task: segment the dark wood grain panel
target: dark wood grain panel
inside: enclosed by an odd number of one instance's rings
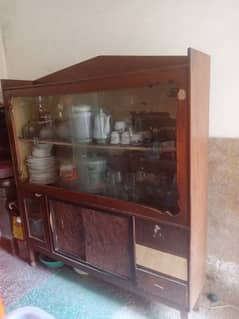
[[[140,218],[136,218],[135,223],[136,241],[138,244],[162,251],[177,255],[177,256],[188,257],[189,253],[189,231],[175,226],[167,225],[157,222],[150,221]]]
[[[130,239],[129,224],[129,218],[116,216],[89,209],[84,209],[83,220],[85,228],[86,243],[85,241],[86,251],[86,258],[87,262],[104,270],[110,272],[123,276],[128,277],[131,275],[131,269],[132,255]]]
[[[187,286],[181,283],[167,278],[162,276],[156,275],[148,271],[137,269],[136,274],[137,282],[137,286],[145,292],[150,294],[155,295],[168,300],[186,308],[188,304],[188,299]]]
[[[79,259],[85,259],[85,235],[84,231],[83,220],[81,212],[81,207],[60,201],[54,200],[50,200],[50,211],[52,215],[52,226],[53,230],[54,246],[55,250],[63,253],[70,256],[73,256]]]
[[[44,83],[61,82],[81,80],[89,79],[93,79],[97,77],[117,75],[117,74],[134,72],[140,70],[156,68],[162,66],[169,65],[175,65],[186,64],[187,60],[186,56],[109,56],[99,56],[82,62],[68,67],[62,70],[58,71],[34,81],[34,83]]]
[[[17,87],[22,86],[20,87],[28,86],[34,83],[32,81],[22,80],[5,79],[2,79],[0,80],[2,89],[4,91],[8,89],[10,89],[14,87]]]
[[[191,256],[190,267],[190,280],[191,284],[190,291],[190,305],[192,308],[197,300],[204,283],[205,275],[206,248],[207,226],[207,207],[208,195],[207,191],[208,169],[208,137],[209,95],[210,69],[210,56],[191,49],[189,52],[190,64],[190,72],[189,76],[190,82],[190,102],[191,106],[190,111],[190,174],[191,218],[191,233],[190,252]]]
[[[76,204],[83,205],[87,207],[92,207],[100,210],[104,210],[109,211],[113,213],[117,213],[119,212],[124,215],[142,217],[146,219],[177,226],[184,229],[188,229],[188,226],[184,225],[184,221],[181,214],[170,216],[164,213],[158,209],[143,205],[127,201],[119,200],[115,198],[100,196],[95,194],[85,193],[68,190],[62,188],[56,187],[49,185],[45,185],[25,183],[21,183],[21,189],[28,191],[42,192],[47,195],[54,198],[69,201]]]
[[[178,201],[182,218],[184,224],[189,225],[189,219],[190,221],[189,212],[189,149],[188,138],[190,129],[189,126],[189,91],[187,88],[187,78],[186,69],[183,77],[184,83],[179,87],[179,91],[186,97],[181,97],[178,91],[177,105],[176,130],[176,155],[177,159],[176,163],[177,167],[177,185],[179,194]]]
[[[57,82],[49,84],[46,83],[31,85],[27,87],[12,88],[5,91],[5,96],[9,98],[13,96],[17,97],[20,96],[35,96],[42,95],[46,96],[53,95],[74,94],[82,92],[87,92],[125,88],[133,88],[137,87],[167,83],[171,81],[175,81],[179,87],[183,86],[185,82],[182,78],[182,73],[186,68],[183,64],[178,66],[165,66],[161,68],[141,70],[134,73],[124,73],[114,76],[90,79],[75,82],[57,83]]]

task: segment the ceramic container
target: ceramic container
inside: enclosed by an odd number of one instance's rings
[[[120,144],[120,135],[118,131],[112,131],[111,133],[110,144]]]
[[[93,136],[97,143],[101,144],[102,143],[106,143],[106,141],[109,135],[110,131],[110,120],[111,116],[104,113],[103,109],[100,109],[98,113],[94,116],[94,125]]]
[[[121,144],[129,145],[131,141],[130,133],[127,131],[126,131],[122,133],[121,138]]]
[[[124,121],[116,121],[114,127],[115,130],[121,133],[123,133],[125,131],[126,127],[126,122]]]
[[[72,106],[72,113],[71,117],[72,127],[72,138],[76,140],[81,143],[90,143],[92,140],[92,115],[91,106],[87,105],[78,105],[76,106]]]
[[[143,134],[140,132],[136,133],[133,133],[131,136],[131,144],[135,145],[139,145],[143,143]]]

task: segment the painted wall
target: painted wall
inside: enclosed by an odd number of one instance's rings
[[[3,78],[7,76],[7,68],[5,56],[5,51],[4,49],[2,35],[0,31],[0,77]]]
[[[102,54],[147,54],[151,55],[170,54],[186,54],[186,49],[190,46],[209,53],[212,57],[211,103],[210,114],[210,136],[235,137],[239,136],[237,93],[239,66],[238,58],[239,52],[239,44],[237,31],[239,27],[239,2],[235,0],[166,0],[123,0],[119,1],[105,0],[50,0],[20,0],[0,0],[0,15],[8,68],[8,77],[22,79],[33,79],[90,57]]]
[[[5,52],[3,44],[3,40],[1,32],[1,28],[0,31],[0,79],[8,77],[7,76],[7,68],[5,56]],[[2,96],[1,85],[0,88],[0,104],[2,101]]]

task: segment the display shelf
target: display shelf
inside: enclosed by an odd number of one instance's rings
[[[19,140],[23,142],[32,143],[43,143],[57,145],[72,147],[73,146],[79,146],[83,148],[91,149],[106,150],[104,149],[119,151],[119,150],[124,151],[144,151],[142,152],[149,151],[170,152],[175,152],[177,148],[173,147],[168,147],[152,146],[130,145],[126,145],[118,144],[120,145],[104,144],[91,144],[72,142],[66,140],[48,139],[34,139],[19,137]]]

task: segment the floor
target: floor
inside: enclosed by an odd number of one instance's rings
[[[37,306],[47,311],[58,319],[122,319],[180,319],[179,315],[177,311],[159,304],[149,304],[134,296],[112,286],[87,276],[80,276],[71,269],[67,267],[54,271],[47,269],[40,265],[34,268],[29,266],[28,264],[0,249],[0,294],[3,299],[8,312],[19,307],[28,305]],[[235,307],[239,306],[239,289],[238,281],[230,281],[229,285],[222,283],[218,277],[213,278],[208,276],[205,288],[200,298],[197,310],[190,314],[190,319],[237,319],[239,316],[239,309]],[[215,304],[211,304],[205,295],[209,292],[216,292],[219,296],[219,302]],[[225,305],[233,305],[229,308]]]

